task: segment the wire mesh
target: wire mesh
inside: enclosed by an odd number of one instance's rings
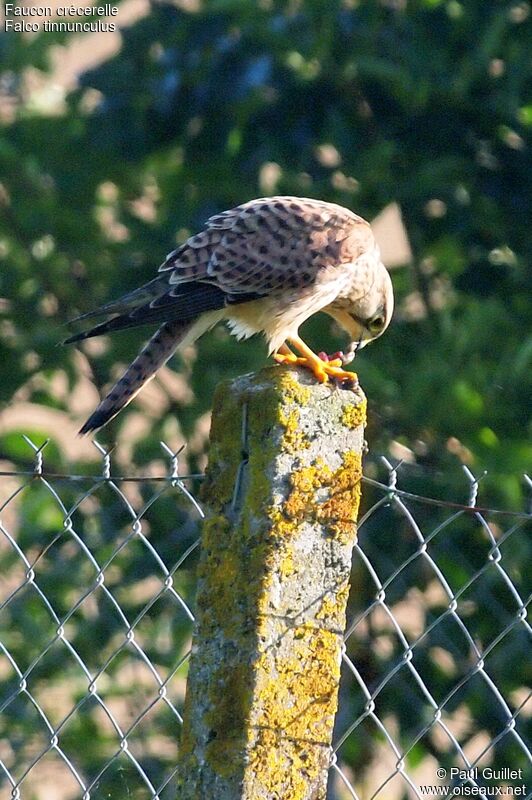
[[[194,581],[201,507],[195,496],[198,476],[180,476],[179,454],[162,445],[169,471],[159,477],[114,476],[109,452],[98,445],[102,468],[96,475],[58,475],[44,470],[45,449],[26,439],[35,459],[31,471],[0,473],[0,796],[28,800],[123,797],[151,800],[175,797],[175,774],[193,619]],[[387,483],[365,478],[365,507],[354,552],[351,597],[328,795],[330,800],[378,798],[389,800],[433,796],[437,785],[479,787],[525,784],[532,759],[525,735],[532,707],[526,681],[530,628],[526,618],[527,536],[532,516],[527,512],[497,513],[476,507],[478,480],[466,470],[467,506],[416,496],[399,488],[400,467],[383,460]]]

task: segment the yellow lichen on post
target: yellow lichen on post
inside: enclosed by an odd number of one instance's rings
[[[197,621],[188,682],[178,776],[179,800],[319,800],[325,797],[340,671],[342,641],[360,491],[365,401],[363,393],[316,385],[307,373],[277,367],[221,385],[215,398],[209,466],[202,496],[206,511],[198,576]]]
[[[342,416],[342,423],[346,426],[352,428],[357,428],[361,425],[365,425],[367,408],[367,403],[365,397],[361,402],[355,403],[348,403],[344,406]]]

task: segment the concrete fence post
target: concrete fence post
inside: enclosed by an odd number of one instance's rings
[[[306,372],[274,367],[220,385],[214,403],[209,464],[202,493],[207,517],[203,524],[198,582],[197,617],[187,690],[178,775],[178,800],[318,800],[325,798],[334,719],[336,710],[346,606],[360,492],[365,404],[363,393],[316,384]]]

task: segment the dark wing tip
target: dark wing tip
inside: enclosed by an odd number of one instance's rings
[[[86,333],[85,332],[81,333],[75,334],[71,336],[59,343],[57,344],[62,345],[68,345],[82,340],[86,338]]]
[[[73,335],[64,340],[63,344],[66,345],[78,342],[90,338],[101,335],[130,326],[130,320],[128,315],[118,315],[89,329]]]

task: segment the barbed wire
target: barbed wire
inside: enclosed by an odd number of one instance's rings
[[[419,503],[472,513],[479,513],[495,515],[511,516],[527,520],[532,519],[532,511],[520,511],[475,505],[475,503],[463,504],[418,494],[395,487],[392,491],[393,496],[401,497]],[[106,475],[76,474],[39,471],[33,470],[0,470],[0,477],[32,477],[41,476],[50,480],[107,482],[111,477]],[[129,483],[168,482],[168,475],[145,475],[133,476],[113,474],[112,481]],[[362,475],[362,483],[390,492],[390,486],[366,475]],[[179,476],[179,480],[184,481],[205,479],[205,473],[192,473]],[[523,480],[532,490],[532,479],[524,472]],[[399,461],[395,466],[388,465],[390,469],[397,471],[404,463]],[[475,479],[473,483],[477,487],[479,479]],[[463,466],[464,471],[469,472],[468,468]],[[165,443],[161,442],[161,446],[166,448]]]

